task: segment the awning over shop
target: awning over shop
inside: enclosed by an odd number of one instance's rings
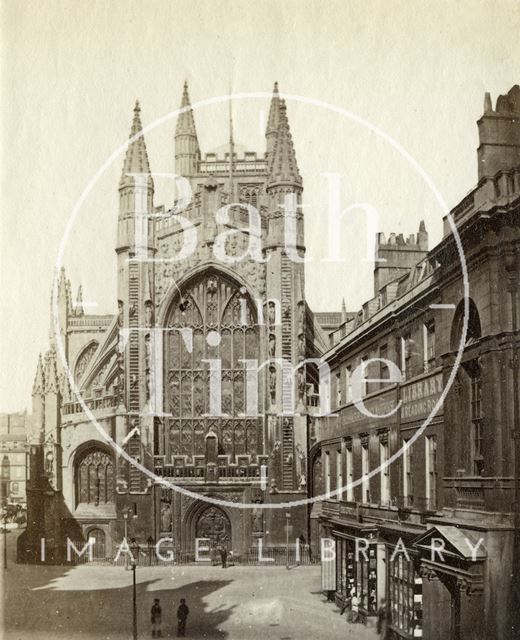
[[[443,554],[454,556],[464,560],[474,561],[479,560],[484,560],[487,556],[487,552],[482,541],[478,539],[459,528],[454,526],[435,525],[415,540],[413,544],[416,548],[426,551],[431,552],[432,548],[441,548],[437,541],[442,540],[444,544],[442,551]]]

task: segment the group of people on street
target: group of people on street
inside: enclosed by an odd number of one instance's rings
[[[353,588],[350,593],[350,595],[345,601],[341,610],[341,615],[343,615],[347,609],[347,621],[354,623],[360,622],[361,623],[366,624],[366,616],[359,610],[364,598],[364,594],[362,592],[358,597],[356,590]]]
[[[347,622],[357,623],[359,622],[366,625],[367,621],[365,612],[362,609],[365,596],[363,593],[358,594],[354,588],[350,591],[350,596],[345,601],[340,612],[342,616],[348,609],[347,616]],[[379,607],[377,611],[377,632],[380,636],[382,640],[386,640],[389,614],[385,599],[382,599]]]
[[[160,599],[155,598],[151,610],[152,637],[162,637],[162,608],[160,604]],[[189,609],[184,598],[181,598],[179,606],[177,609],[177,637],[184,637],[185,635],[187,619],[189,614]]]

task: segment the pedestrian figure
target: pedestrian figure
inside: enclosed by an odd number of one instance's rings
[[[180,604],[177,610],[177,618],[178,626],[177,637],[184,637],[185,635],[186,626],[187,618],[189,613],[189,609],[184,598],[180,599]]]
[[[355,591],[354,590],[351,600],[351,620],[354,624],[358,622],[359,614],[359,607],[360,601]]]
[[[377,611],[377,632],[380,636],[382,640],[386,640],[387,635],[388,619],[388,611],[385,599],[382,599],[379,607]]]
[[[162,611],[159,599],[154,599],[154,603],[151,609],[152,637],[161,637],[162,635],[161,627],[162,623]]]
[[[343,604],[341,608],[340,615],[343,615],[347,610],[347,621],[349,621],[351,616],[351,597],[347,596],[344,600]]]
[[[226,568],[227,566],[227,557],[228,553],[226,547],[222,544],[219,548],[220,557],[221,557],[222,568]]]

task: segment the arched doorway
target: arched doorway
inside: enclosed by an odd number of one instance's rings
[[[230,519],[223,510],[213,505],[207,508],[200,514],[196,523],[196,537],[210,539],[210,547],[214,548],[218,546],[223,546],[231,550],[232,535]]]
[[[94,528],[89,531],[88,536],[89,539],[94,539],[94,543],[92,549],[92,555],[93,559],[103,560],[106,556],[105,549],[106,544],[105,541],[106,540],[105,533],[102,529]]]

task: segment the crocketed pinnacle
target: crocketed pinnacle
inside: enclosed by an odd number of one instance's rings
[[[277,183],[281,183],[301,186],[302,181],[297,164],[293,142],[288,121],[285,100],[280,100],[279,111],[279,119],[277,135],[275,145],[270,164],[270,173],[268,185],[272,185]]]
[[[45,383],[45,392],[55,392],[59,391],[58,377],[57,373],[56,360],[56,356],[55,351],[51,350],[46,354],[45,363],[44,377]]]
[[[276,133],[278,127],[279,121],[280,98],[279,97],[278,82],[275,82],[273,90],[267,124],[266,131],[266,135],[272,133]]]
[[[144,137],[141,135],[130,143],[126,151],[121,181],[124,181],[128,174],[143,173],[150,173],[150,167]],[[130,140],[142,131],[142,126],[140,113],[141,113],[139,101],[136,101],[132,125],[130,135]]]
[[[32,391],[32,395],[42,394],[44,390],[44,377],[42,357],[40,353],[38,358],[38,362],[35,377]]]
[[[180,108],[185,110],[178,115],[176,127],[175,136],[184,135],[190,135],[197,138],[197,135],[194,116],[190,100],[187,81],[185,81],[183,91]]]
[[[83,301],[82,290],[82,285],[80,284],[78,288],[76,301],[75,310],[75,315],[80,316],[84,315]]]

